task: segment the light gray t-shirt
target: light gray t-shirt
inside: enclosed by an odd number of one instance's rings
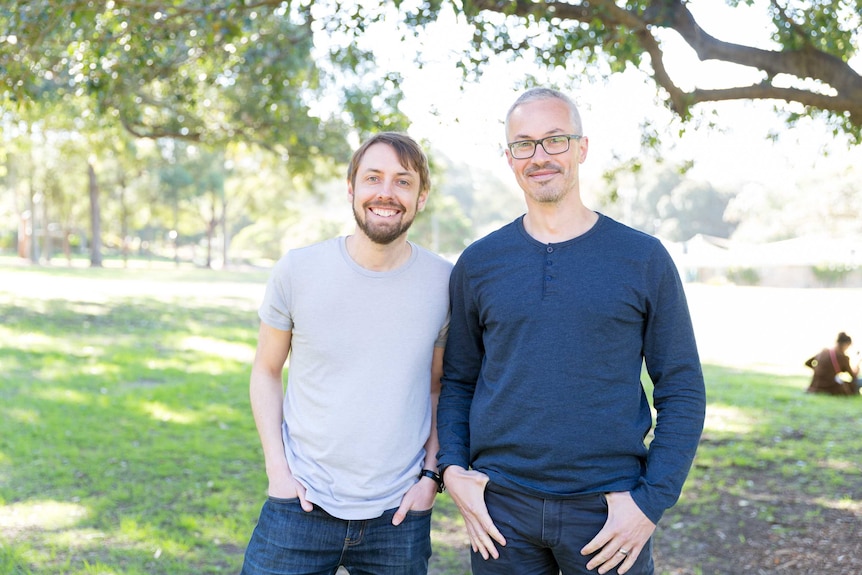
[[[274,266],[259,313],[261,320],[273,328],[292,332],[287,387],[285,392],[283,434],[287,461],[295,477],[308,489],[308,499],[336,517],[349,520],[374,518],[399,505],[405,492],[416,482],[423,463],[431,424],[430,377],[433,348],[444,346],[448,322],[448,280],[452,265],[448,261],[412,243],[410,261],[393,271],[374,272],[361,267],[348,255],[344,236],[288,252]]]

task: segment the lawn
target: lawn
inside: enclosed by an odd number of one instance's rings
[[[128,574],[133,575],[237,573],[244,548],[262,502],[266,480],[248,403],[247,380],[256,337],[256,311],[267,273],[145,267],[133,269],[31,268],[0,258],[0,574]],[[656,537],[657,573],[671,575],[722,573],[808,573],[859,573],[862,476],[858,445],[862,432],[862,402],[806,396],[804,359],[832,341],[840,328],[862,339],[861,310],[842,316],[853,324],[809,323],[794,333],[785,325],[784,304],[860,308],[862,292],[849,290],[763,290],[691,286],[690,301],[704,357],[709,393],[709,416],[703,442],[680,503],[666,514]],[[450,499],[439,497],[434,520],[432,574],[459,575],[469,572],[463,527]],[[836,527],[828,551],[812,556],[822,534]]]

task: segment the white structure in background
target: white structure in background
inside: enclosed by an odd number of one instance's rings
[[[862,237],[848,238],[837,238],[809,236],[762,244],[737,243],[730,240],[698,234],[686,242],[673,243],[665,242],[685,281],[704,283],[728,283],[774,287],[862,287]]]

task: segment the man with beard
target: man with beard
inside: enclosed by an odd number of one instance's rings
[[[355,152],[348,167],[347,189],[356,222],[354,233],[288,252],[274,267],[259,313],[261,320],[258,343],[250,380],[251,405],[263,449],[268,483],[267,497],[245,554],[242,574],[314,575],[335,573],[341,565],[353,574],[418,575],[427,573],[430,554],[430,516],[435,496],[443,487],[436,470],[437,437],[434,423],[448,319],[449,262],[407,240],[407,231],[429,196],[430,180],[427,159],[418,144],[406,135],[388,132],[374,135]],[[290,355],[286,392],[281,375]]]

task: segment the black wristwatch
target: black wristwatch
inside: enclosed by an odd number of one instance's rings
[[[437,485],[437,492],[442,493],[445,488],[441,475],[432,470],[428,469],[423,469],[420,473],[418,477],[420,479],[424,477],[428,477],[432,479]]]

